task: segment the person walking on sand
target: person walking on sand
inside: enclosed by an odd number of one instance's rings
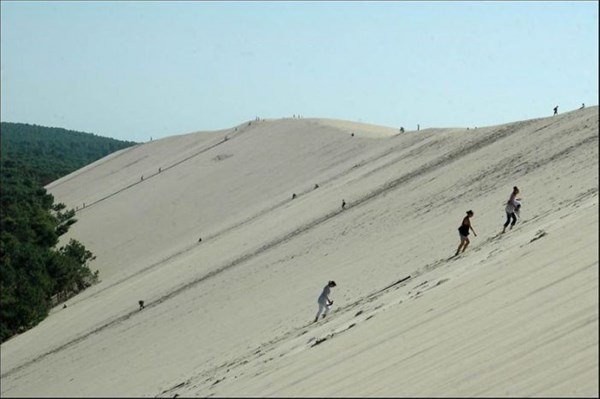
[[[466,212],[467,216],[464,217],[461,225],[458,229],[460,237],[460,243],[454,256],[458,256],[461,251],[464,252],[471,241],[468,239],[469,231],[471,229],[476,237],[477,235],[471,224],[470,219],[474,214],[472,210]]]
[[[558,106],[559,105],[555,106],[553,110],[554,110],[554,115],[557,115],[558,111]]]
[[[318,299],[319,308],[315,318],[314,323],[318,321],[319,316],[323,311],[322,317],[325,318],[331,307],[334,301],[329,298],[331,288],[336,286],[335,281],[329,281],[327,285],[324,288],[321,294]]]
[[[513,228],[517,221],[517,213],[520,208],[520,203],[521,199],[515,197],[519,194],[519,190],[517,186],[514,186],[511,194],[506,204],[505,210],[507,218],[506,222],[504,223],[502,233],[505,233],[507,227],[510,223],[510,229]]]

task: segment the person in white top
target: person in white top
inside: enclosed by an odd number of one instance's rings
[[[322,317],[324,318],[331,308],[333,301],[329,297],[330,292],[331,288],[336,286],[335,281],[329,281],[327,285],[324,288],[318,299],[319,308],[315,318],[314,323],[318,321],[319,316],[323,311]]]
[[[517,219],[517,215],[519,211],[521,205],[520,203],[521,199],[515,197],[519,194],[519,190],[517,186],[513,186],[513,191],[510,196],[509,200],[508,200],[506,205],[505,210],[507,216],[507,220],[504,224],[502,233],[504,233],[510,223],[510,229],[512,229],[516,223]]]

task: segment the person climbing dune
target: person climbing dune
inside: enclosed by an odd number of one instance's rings
[[[464,252],[469,244],[470,241],[468,237],[469,233],[469,229],[473,231],[474,236],[478,236],[477,235],[471,224],[470,219],[474,214],[472,210],[466,212],[467,216],[464,217],[460,227],[458,229],[460,237],[460,243],[454,256],[458,256],[461,251]]]
[[[507,219],[503,226],[502,233],[505,233],[506,229],[509,225],[511,230],[517,222],[517,216],[519,212],[521,205],[521,199],[516,197],[520,192],[517,186],[514,186],[511,194],[506,204],[505,209]]]
[[[314,322],[318,321],[319,316],[323,312],[322,316],[324,319],[331,308],[333,301],[329,297],[330,291],[334,286],[335,288],[336,284],[333,280],[328,282],[328,283],[324,288],[318,299],[318,303],[319,307]]]

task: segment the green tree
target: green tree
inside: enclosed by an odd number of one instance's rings
[[[64,204],[54,204],[52,196],[30,177],[26,168],[13,161],[1,163],[2,184],[0,186],[1,205],[0,212],[0,262],[2,266],[0,276],[0,340],[4,341],[11,336],[34,326],[46,317],[53,301],[63,300],[89,286],[98,280],[98,273],[90,271],[89,262],[95,258],[82,244],[73,239],[66,245],[58,249],[55,248],[61,235],[65,234],[74,222],[74,210],[65,210]]]
[[[112,152],[136,144],[104,138],[90,134],[32,125],[1,122],[0,129],[1,140],[0,179],[0,342],[34,326],[47,316],[51,306],[66,299],[98,281],[98,271],[92,272],[88,264],[96,258],[79,242],[72,238],[68,244],[56,249],[60,236],[64,235],[75,222],[75,211],[60,203],[55,203],[53,198],[42,186]]]

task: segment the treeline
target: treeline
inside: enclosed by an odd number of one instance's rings
[[[0,130],[1,144],[0,179],[0,343],[5,340],[36,325],[47,316],[50,308],[98,281],[98,271],[93,272],[88,265],[95,257],[82,243],[72,239],[65,245],[57,248],[60,236],[66,233],[76,221],[74,210],[67,210],[64,204],[54,203],[54,198],[44,190],[44,185],[110,153],[133,144],[79,132],[71,132],[61,129],[22,124],[2,123]]]
[[[98,136],[93,134],[52,127],[47,127],[29,124],[2,122],[0,126],[0,132],[2,144],[1,155],[3,159],[17,160],[26,165],[35,173],[34,178],[44,186],[53,181],[118,150],[126,148],[136,144],[135,142],[124,141]]]

